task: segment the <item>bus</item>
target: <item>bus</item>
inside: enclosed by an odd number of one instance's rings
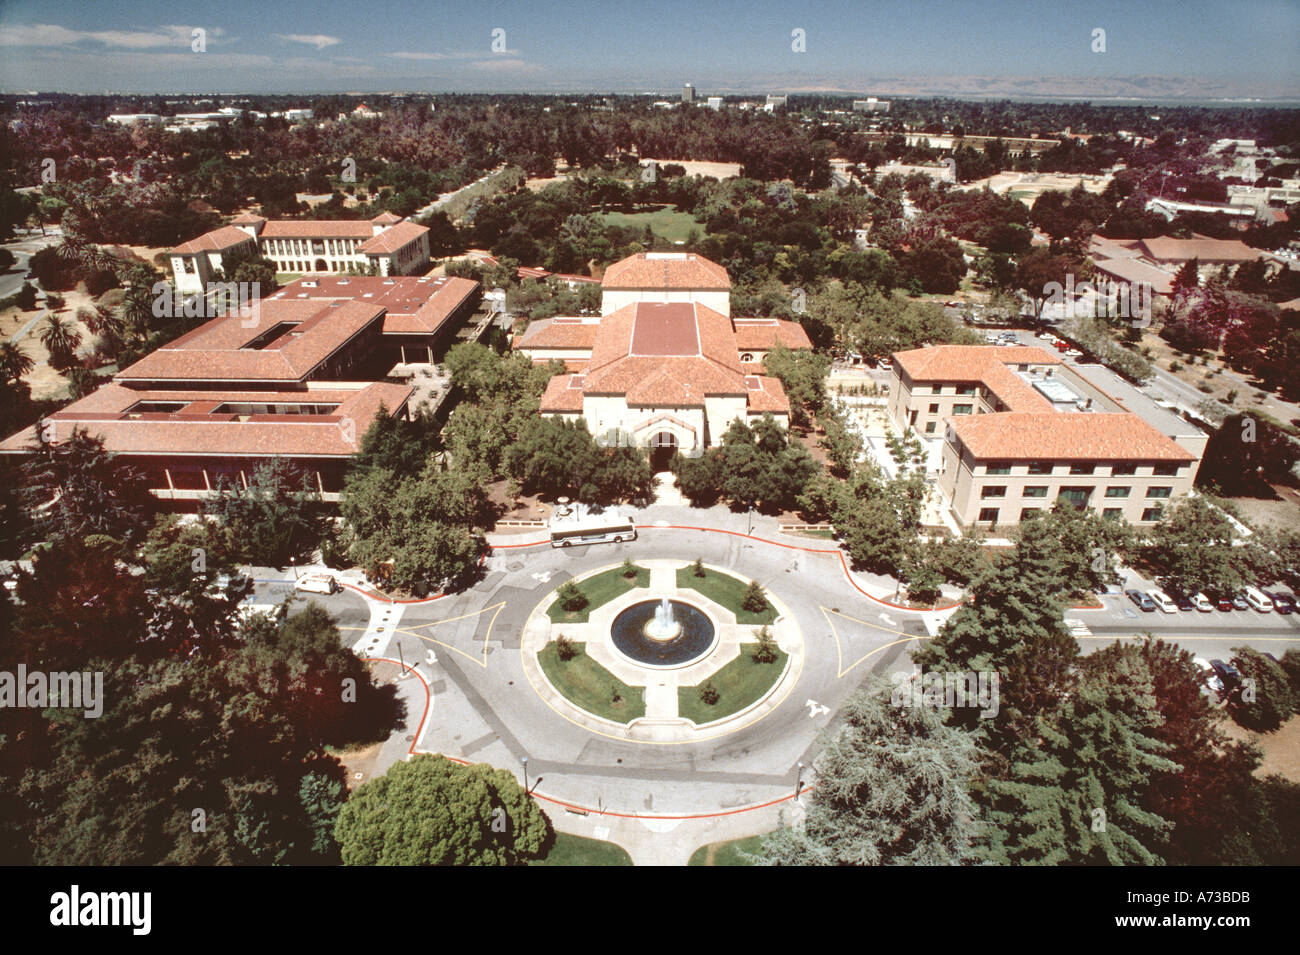
[[[575,519],[553,523],[550,530],[551,546],[556,547],[568,547],[576,544],[583,545],[607,542],[619,542],[635,540],[637,536],[636,529],[630,518],[618,513],[611,513],[599,515],[588,515]]]

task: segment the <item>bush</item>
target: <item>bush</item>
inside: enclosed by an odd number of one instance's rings
[[[756,581],[751,580],[742,599],[742,608],[748,612],[758,614],[768,609],[769,605],[763,587]]]
[[[702,579],[707,575],[701,558],[697,558],[692,565],[692,570],[695,577]]]
[[[579,652],[577,644],[570,638],[562,634],[556,637],[556,652],[560,660],[566,662],[573,659]]]
[[[778,658],[778,648],[768,626],[764,625],[760,630],[757,639],[757,644],[751,655],[754,662],[764,664],[774,663]]]
[[[589,602],[587,597],[581,590],[574,581],[570,580],[560,587],[557,594],[563,609],[570,612],[575,612],[583,609]]]
[[[718,702],[720,695],[718,691],[710,679],[700,686],[699,691],[699,697],[702,702],[707,705],[712,706]]]
[[[628,557],[624,559],[622,566],[622,576],[625,578],[630,580],[636,578],[637,574],[637,568]]]

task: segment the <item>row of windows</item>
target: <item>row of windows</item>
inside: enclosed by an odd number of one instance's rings
[[[977,519],[978,523],[999,524],[1000,509],[996,508],[981,508]],[[1154,522],[1160,520],[1162,512],[1162,507],[1150,507],[1143,510],[1141,522]],[[1122,518],[1122,510],[1118,508],[1104,508],[1101,513],[1104,518],[1116,520]],[[1019,520],[1024,521],[1035,513],[1044,510],[1041,508],[1021,508]]]
[[[355,253],[359,241],[354,239],[327,239],[321,240],[285,239],[265,239],[263,243],[263,251],[267,256],[304,255],[330,254],[335,255],[350,255]]]
[[[1098,471],[1098,464],[1076,462],[1063,464],[1068,467],[1070,475],[1081,476],[1095,475]],[[1055,472],[1056,462],[1046,461],[1042,462],[1030,462],[1027,466],[1026,473],[1032,475],[1049,475]],[[1138,465],[1134,463],[1112,463],[1110,467],[1110,476],[1132,476],[1136,474]],[[1013,466],[1010,462],[990,462],[985,466],[984,473],[990,475],[1011,475]],[[1173,464],[1151,464],[1152,476],[1176,476],[1181,469],[1181,465]]]
[[[1006,496],[1007,485],[990,485],[982,487],[981,498],[1001,498]],[[1172,486],[1149,486],[1146,495],[1147,499],[1163,499],[1171,497]],[[1048,494],[1048,485],[1023,487],[1022,496],[1029,498],[1046,498]],[[1128,486],[1108,486],[1105,491],[1105,498],[1128,498],[1132,489]],[[1061,496],[1075,497],[1082,492],[1085,500],[1092,490],[1091,488],[1061,488]]]

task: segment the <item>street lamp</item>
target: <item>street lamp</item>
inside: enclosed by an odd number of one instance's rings
[[[802,783],[802,773],[805,765],[801,762],[797,762],[797,776],[795,790],[795,798],[797,801],[801,793]]]
[[[530,787],[527,768],[528,760],[527,756],[522,756],[521,759],[525,780],[525,795],[529,794]]]

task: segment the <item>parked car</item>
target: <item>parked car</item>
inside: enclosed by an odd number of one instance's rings
[[[1209,590],[1204,592],[1216,609],[1222,612],[1231,612],[1234,608],[1231,596],[1221,591]]]
[[[1143,612],[1154,612],[1157,608],[1156,604],[1147,594],[1135,589],[1130,589],[1125,591],[1126,596]]]
[[[1239,591],[1232,596],[1231,601],[1234,609],[1239,610],[1249,610],[1251,607],[1245,596],[1244,591]]]
[[[1213,612],[1215,607],[1206,594],[1198,592],[1191,599],[1193,606],[1198,612],[1207,613]]]
[[[1163,589],[1173,602],[1177,610],[1190,612],[1196,609],[1194,602],[1182,591],[1176,588],[1166,586]]]
[[[295,589],[301,591],[331,595],[338,591],[339,585],[332,575],[324,573],[309,573],[301,576],[295,582]]]
[[[1229,691],[1241,682],[1241,676],[1238,670],[1230,664],[1218,659],[1213,659],[1209,661],[1215,672],[1222,682],[1224,689]]]
[[[1215,693],[1221,694],[1224,689],[1223,683],[1211,662],[1199,656],[1195,656],[1192,661],[1204,674],[1206,680],[1207,688]]]
[[[1279,614],[1288,615],[1294,613],[1296,609],[1295,601],[1288,595],[1277,591],[1272,591],[1267,594],[1271,599],[1275,609]]]
[[[1176,613],[1178,609],[1177,605],[1171,597],[1163,591],[1156,589],[1151,589],[1146,592],[1148,596],[1158,609],[1165,613],[1170,614]]]
[[[1271,612],[1274,608],[1272,599],[1262,591],[1254,587],[1247,586],[1242,592],[1249,607],[1259,612],[1264,613]]]

